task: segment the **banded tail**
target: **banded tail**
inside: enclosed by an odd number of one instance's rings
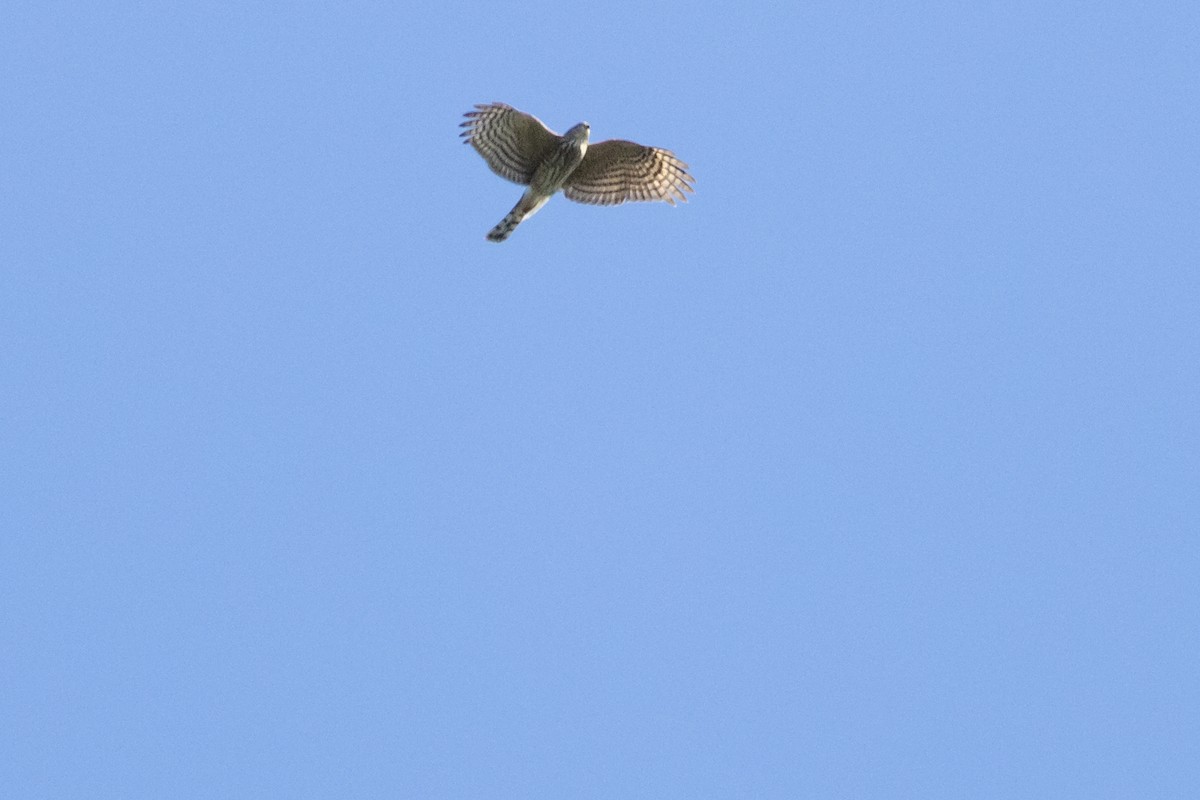
[[[485,237],[490,241],[501,242],[507,239],[518,225],[528,217],[533,215],[549,200],[549,196],[536,194],[533,190],[529,188],[514,207]]]

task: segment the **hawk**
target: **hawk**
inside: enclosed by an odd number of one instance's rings
[[[560,137],[537,118],[502,103],[490,103],[466,113],[461,136],[474,147],[495,173],[509,180],[529,187],[509,214],[486,235],[488,240],[502,243],[523,220],[537,212],[560,188],[569,200],[596,205],[615,205],[630,201],[686,201],[686,192],[694,192],[694,178],[687,172],[688,166],[670,151],[623,140],[608,140],[589,145],[590,125],[582,121]]]

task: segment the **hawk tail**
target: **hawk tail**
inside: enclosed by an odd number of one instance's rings
[[[507,239],[513,231],[524,219],[527,215],[520,209],[520,204],[506,215],[501,222],[496,225],[486,236],[489,241],[496,242],[501,242]]]
[[[524,220],[535,213],[549,200],[549,196],[536,193],[530,188],[525,193],[514,207],[485,237],[490,241],[501,242],[507,239],[518,225]]]

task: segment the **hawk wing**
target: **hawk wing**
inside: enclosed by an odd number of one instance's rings
[[[627,140],[607,140],[589,146],[582,162],[569,177],[563,187],[564,196],[576,202],[601,205],[615,205],[630,201],[664,201],[674,205],[677,200],[686,202],[685,192],[694,192],[694,179],[687,171],[688,166],[668,150],[640,145]]]
[[[502,103],[475,105],[476,110],[465,113],[466,121],[459,125],[466,129],[459,134],[480,154],[495,173],[518,184],[529,184],[537,167],[561,138],[544,125],[539,119]]]

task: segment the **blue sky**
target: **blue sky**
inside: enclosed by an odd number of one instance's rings
[[[1200,96],[1195,4],[904,3],[447,3],[17,4],[0,25],[0,410],[3,414],[0,657],[0,796],[17,798],[634,797],[1188,797],[1200,782],[1200,413]],[[591,208],[556,198],[501,246],[483,238],[520,195],[456,137],[462,112],[489,100],[513,103],[560,131],[587,119],[594,139],[627,138],[670,148],[691,164],[698,190],[691,204]]]

